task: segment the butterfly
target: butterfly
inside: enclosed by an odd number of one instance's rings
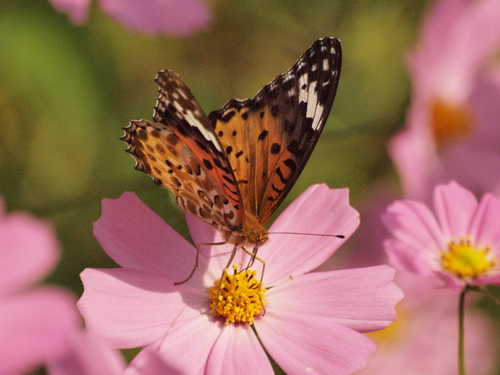
[[[327,37],[315,41],[291,68],[263,87],[252,99],[228,101],[221,109],[206,116],[186,84],[173,71],[161,70],[155,78],[160,94],[155,107],[152,122],[145,120],[131,121],[122,138],[128,145],[126,151],[136,159],[135,168],[150,175],[159,186],[166,188],[174,194],[179,207],[219,230],[227,243],[234,244],[233,257],[237,247],[252,246],[256,249],[268,240],[268,233],[263,225],[283,201],[295,183],[313,150],[329,115],[335,96],[340,76],[341,62],[341,45],[339,39]]]

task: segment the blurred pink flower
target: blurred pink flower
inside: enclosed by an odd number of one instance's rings
[[[24,213],[5,214],[0,200],[0,288],[0,374],[17,374],[26,373],[40,366],[47,366],[51,375],[63,374],[84,375],[106,374],[110,375],[123,373],[124,361],[118,353],[107,347],[95,336],[84,333],[81,328],[81,318],[76,308],[74,296],[61,288],[48,286],[36,287],[30,286],[45,276],[55,267],[60,255],[54,231],[50,226]]]
[[[32,287],[31,285],[46,275],[55,265],[59,257],[58,246],[52,227],[24,213],[5,214],[0,200],[0,283],[0,374],[24,373],[64,353],[67,333],[75,328],[80,322],[73,297],[68,293],[56,287]]]
[[[356,375],[454,375],[458,374],[457,361],[458,325],[458,303],[456,294],[441,288],[443,282],[435,278],[424,278],[398,270],[394,281],[403,291],[406,297],[396,306],[397,320],[384,330],[367,334],[377,345],[377,349],[369,358],[367,368],[356,372]],[[361,224],[353,239],[346,264],[350,267],[365,267],[387,263],[387,257],[383,249],[383,240],[390,235],[380,219],[388,204],[394,200],[395,192],[391,196],[389,185],[371,188],[370,201],[364,204],[365,208],[361,216]],[[467,299],[467,310],[465,314],[465,361],[468,374],[487,375],[494,373],[495,365],[499,363],[496,355],[498,346],[497,341],[491,333],[493,328],[486,315],[474,307],[476,302],[471,292]]]
[[[132,0],[98,0],[100,7],[112,17],[129,29],[136,31],[154,35],[169,34],[180,37],[187,37],[200,30],[207,28],[211,21],[211,13],[208,5],[204,1],[198,0],[144,0],[140,1]],[[80,25],[86,21],[91,0],[50,0],[53,6],[61,12],[66,13],[75,24]]]
[[[345,240],[335,238],[298,235],[292,232],[344,234],[347,239],[359,225],[358,213],[348,204],[348,189],[331,190],[325,185],[317,185],[309,188],[286,209],[270,228],[270,240],[259,249],[258,256],[266,260],[265,278],[265,314],[254,315],[253,327],[259,338],[247,323],[224,324],[224,319],[210,314],[210,298],[208,290],[220,276],[233,245],[203,246],[200,256],[199,268],[186,284],[174,285],[175,281],[182,281],[191,272],[196,249],[166,224],[133,194],[126,193],[116,200],[103,200],[103,215],[95,224],[95,235],[107,253],[123,268],[119,269],[87,269],[81,275],[86,290],[78,304],[89,329],[102,335],[116,348],[147,346],[131,363],[131,368],[146,368],[152,351],[160,354],[162,362],[178,373],[241,373],[245,368],[260,374],[274,374],[263,347],[286,373],[327,373],[346,374],[365,366],[368,356],[376,347],[360,333],[381,329],[394,320],[394,305],[403,296],[392,281],[393,270],[386,266],[326,272],[307,273],[328,258]],[[188,215],[188,224],[195,243],[221,241],[221,235],[209,226]],[[239,250],[233,263],[244,267],[250,257]],[[293,234],[272,234],[285,231]]]
[[[124,359],[119,352],[108,347],[103,339],[94,334],[89,333],[81,330],[76,330],[73,335],[69,335],[66,342],[67,346],[65,352],[53,360],[47,363],[47,367],[49,375],[98,375],[102,374],[109,375],[122,375],[125,369],[125,363]]]
[[[409,57],[409,64],[413,88],[412,100],[407,116],[406,127],[390,141],[390,154],[401,177],[405,196],[430,202],[433,187],[438,183],[443,183],[453,179],[476,192],[500,191],[500,114],[500,69],[493,59],[500,49],[500,2],[496,0],[439,0],[428,14],[423,26],[417,47]]]
[[[397,305],[397,320],[384,330],[366,335],[377,344],[377,350],[370,356],[367,368],[354,374],[358,375],[422,375],[458,375],[457,345],[458,341],[458,326],[457,299],[455,295],[437,287],[435,279],[424,279],[408,273],[397,272],[395,280],[405,293],[405,298]],[[470,304],[465,317],[465,352],[467,373],[478,375],[488,375],[494,373],[498,361],[496,353],[497,342],[491,333],[494,328],[484,313],[476,309]]]
[[[447,288],[460,292],[467,285],[500,284],[500,200],[489,194],[484,195],[479,203],[471,192],[453,182],[446,185],[439,185],[434,190],[433,211],[421,202],[408,199],[397,201],[389,206],[382,218],[392,237],[383,243],[390,260],[390,264],[399,269],[426,277],[437,276],[444,280]]]

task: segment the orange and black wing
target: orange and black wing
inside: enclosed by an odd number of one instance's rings
[[[247,215],[254,215],[262,224],[270,217],[285,198],[298,178],[314,148],[329,115],[335,96],[340,76],[341,62],[341,42],[335,38],[324,38],[316,41],[298,60],[290,69],[265,86],[253,99],[229,101],[221,110],[212,112],[208,117],[210,124],[218,138],[233,170]]]
[[[219,141],[199,105],[185,84],[175,73],[166,70],[159,72],[155,80],[159,85],[160,96],[157,101],[153,118],[154,122],[143,120],[131,122],[122,138],[129,145],[127,150],[136,160],[136,168],[150,175],[157,184],[168,189],[174,193],[179,206],[220,230],[231,231],[242,227],[244,222],[244,212],[240,195],[232,169]]]

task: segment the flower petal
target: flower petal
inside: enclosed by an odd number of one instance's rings
[[[432,212],[422,203],[410,200],[400,200],[392,204],[388,207],[387,211],[382,217],[383,222],[393,238],[384,241],[384,248],[390,259],[390,264],[399,269],[419,274],[423,276],[429,276],[434,275],[435,270],[434,263],[439,250],[443,249],[447,243]]]
[[[255,323],[256,330],[265,348],[270,355],[287,374],[349,374],[366,366],[368,357],[375,349],[376,345],[361,334],[323,317],[317,316],[310,320],[307,315],[284,311],[277,312],[269,311],[264,318]]]
[[[470,230],[470,235],[479,247],[488,248],[490,252],[489,259],[496,259],[495,270],[491,270],[483,277],[474,280],[471,284],[477,285],[490,284],[500,285],[500,265],[498,264],[500,259],[500,224],[500,200],[496,197],[490,194],[486,194],[482,198],[474,214],[471,219]]]
[[[94,234],[107,254],[117,262],[121,267],[142,270],[165,275],[172,280],[181,281],[185,279],[193,269],[196,250],[192,245],[169,226],[155,213],[144,204],[135,194],[126,192],[117,200],[103,199],[103,214],[94,224]],[[203,269],[203,258],[200,262]]]
[[[415,104],[416,110],[410,110],[408,125],[405,129],[398,132],[389,142],[388,151],[400,177],[405,197],[413,199],[417,199],[424,200],[427,204],[432,192],[432,182],[435,178],[436,174],[442,175],[441,165],[435,153],[435,149],[434,144],[428,129],[422,129],[416,126],[412,126],[413,123],[420,124],[426,120],[425,115],[421,109],[419,104]]]
[[[437,186],[434,191],[434,209],[443,234],[448,240],[452,238],[457,239],[469,233],[469,226],[470,220],[477,206],[477,201],[473,194],[455,182],[450,182],[449,184]]]
[[[500,258],[500,200],[491,194],[485,194],[482,198],[478,205],[476,212],[472,215],[469,232],[471,236],[475,239],[479,245],[484,246],[490,245],[495,253]]]
[[[52,375],[65,375],[69,374],[76,375],[90,375],[95,374],[118,375],[123,374],[125,367],[124,359],[118,351],[110,349],[101,338],[95,335],[83,331],[77,333],[69,340],[66,354],[47,364],[48,373]]]
[[[89,331],[94,332],[107,339],[111,346],[115,348],[129,348],[147,345],[165,335],[174,321],[179,322],[183,320],[197,316],[207,310],[209,305],[208,296],[204,296],[200,291],[185,284],[176,286],[172,280],[159,275],[137,270],[123,269],[85,269],[81,275],[85,290],[77,305],[84,318]]]
[[[265,311],[276,313],[283,311],[294,313],[300,313],[313,319],[320,316],[360,332],[366,332],[383,329],[396,319],[394,306],[403,296],[402,292],[393,282],[395,271],[391,266],[376,266],[364,268],[312,273],[295,277],[268,290],[266,300],[271,301]]]
[[[171,34],[182,37],[186,37],[201,29],[207,28],[211,21],[211,14],[208,6],[205,2],[197,0],[144,0],[139,2],[135,0],[100,0],[100,4],[103,9],[119,22],[130,29],[155,35],[162,34]]]
[[[90,0],[50,0],[54,8],[60,12],[68,14],[69,17],[74,24],[79,25],[85,22],[88,14],[88,10],[90,5]]]
[[[256,335],[248,325],[236,325],[232,324],[224,327],[222,334],[220,335],[210,353],[206,369],[206,373],[213,374],[236,374],[250,372],[257,374],[266,374],[273,375],[274,371]]]
[[[74,305],[73,296],[57,288],[39,288],[31,292],[21,293],[0,300],[0,374],[25,373],[37,366],[60,356],[65,350],[68,337],[79,328],[80,319]]]
[[[163,361],[159,353],[150,345],[142,350],[138,356],[133,360],[123,373],[125,375],[163,375],[167,374],[178,375],[182,375],[176,368],[168,365]]]
[[[52,227],[45,223],[34,218],[27,214],[21,213],[13,213],[0,218],[0,253],[2,261],[0,263],[0,294],[11,291],[30,284],[40,279],[53,269],[59,258],[59,250],[56,238]]]
[[[226,243],[221,233],[211,226],[201,220],[190,214],[186,214],[186,219],[193,242],[199,246],[199,257],[201,260],[195,273],[203,274],[205,286],[209,287],[213,285],[214,280],[218,279],[221,275],[223,270],[227,265],[235,245]],[[248,258],[245,257],[243,249],[239,248],[233,263],[246,262],[240,264],[246,264]]]
[[[330,256],[349,238],[359,225],[359,215],[356,210],[349,205],[348,189],[330,189],[326,184],[312,185],[303,193],[278,217],[269,230],[269,241],[259,249],[258,255],[266,261],[266,285],[276,285],[282,280],[288,279],[290,275],[296,276],[310,271],[320,265]],[[332,237],[332,235],[344,235],[344,239]],[[273,232],[286,232],[286,234],[273,234]]]
[[[131,364],[131,366],[151,366],[147,363],[152,360],[157,362],[157,359],[151,358],[150,351],[153,350],[157,352],[165,364],[171,369],[173,374],[203,374],[205,369],[207,359],[210,354],[212,348],[224,328],[224,323],[215,321],[206,314],[204,314],[185,321],[170,328],[163,337],[150,345],[144,350],[139,353]]]

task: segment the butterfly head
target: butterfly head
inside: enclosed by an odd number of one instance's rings
[[[227,242],[240,246],[249,246],[258,247],[264,244],[268,239],[268,232],[257,219],[250,215],[246,217],[245,223],[243,229],[239,228],[235,228],[229,232],[229,230],[225,232],[225,238]]]

